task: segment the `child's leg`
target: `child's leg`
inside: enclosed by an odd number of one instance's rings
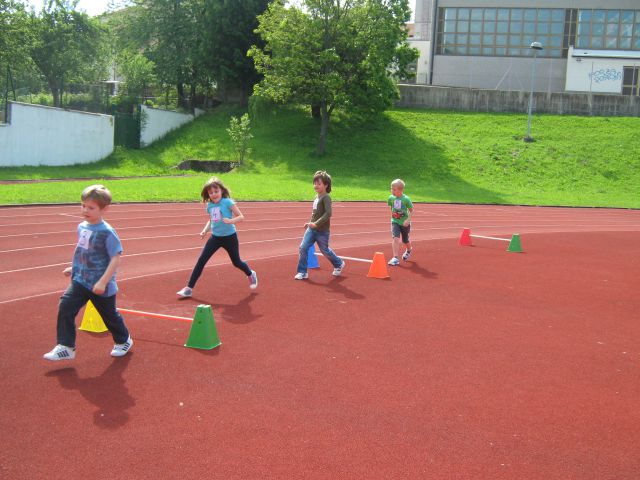
[[[233,265],[237,268],[243,271],[247,276],[251,275],[252,271],[249,266],[245,262],[241,260],[239,253],[239,244],[237,234],[221,237],[220,236],[221,245],[227,252],[231,260]]]
[[[112,335],[115,344],[124,344],[129,339],[129,332],[124,322],[124,320],[116,308],[116,294],[109,297],[103,297],[93,294],[91,296],[91,300],[103,320],[105,325]]]
[[[76,330],[75,319],[79,311],[87,302],[89,298],[89,291],[75,282],[71,283],[60,299],[59,304],[57,323],[57,343],[70,348],[75,348],[76,338]]]
[[[408,226],[404,227],[401,229],[402,237],[402,241],[407,251],[411,251],[411,244],[409,239],[409,235],[411,227],[410,223]]]
[[[297,273],[307,273],[308,261],[308,251],[311,246],[316,240],[316,232],[310,228],[307,228],[304,235],[299,248],[299,258],[297,268]]]
[[[212,235],[209,239],[205,245],[197,262],[193,270],[188,283],[188,288],[194,288],[197,281],[201,275],[204,268],[206,264],[213,254],[221,247],[220,238]]]
[[[400,225],[394,222],[391,222],[392,242],[392,249],[393,257],[397,259],[399,252],[400,237],[401,233]]]
[[[406,226],[408,227],[402,227],[401,229],[402,237],[402,241],[405,246],[406,250],[403,254],[402,257],[403,260],[406,261],[410,258],[412,247],[409,239],[410,225]]]
[[[318,245],[319,249],[322,253],[331,263],[335,268],[341,267],[343,262],[328,245],[330,236],[329,232],[316,232],[316,241]]]

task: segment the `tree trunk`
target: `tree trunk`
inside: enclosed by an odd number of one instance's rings
[[[196,93],[196,86],[195,82],[191,84],[189,105],[189,109],[192,114],[195,114]]]
[[[328,129],[331,112],[327,107],[327,103],[326,100],[323,100],[320,105],[321,120],[320,135],[319,141],[316,152],[319,156],[324,155],[325,151],[326,143],[326,138],[328,133]]]
[[[53,106],[56,107],[60,108],[61,106],[61,89],[60,89],[55,81],[49,81],[49,87],[52,94],[53,100]]]
[[[179,81],[176,85],[178,97],[178,107],[181,108],[186,108],[186,100],[185,96],[184,85],[180,82]]]
[[[317,120],[321,118],[321,109],[320,104],[315,103],[317,104],[311,104],[311,110],[312,118]]]

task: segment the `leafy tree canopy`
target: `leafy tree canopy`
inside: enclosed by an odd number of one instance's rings
[[[254,44],[249,53],[253,58],[257,69],[265,78],[255,87],[255,94],[281,102],[295,102],[319,107],[321,117],[320,134],[317,153],[324,154],[330,116],[336,107],[360,115],[373,115],[390,107],[399,96],[394,76],[408,76],[408,64],[417,58],[417,51],[408,46],[406,24],[411,15],[407,0],[302,0],[300,7],[287,5],[285,1],[275,1],[259,19],[258,31],[264,42],[264,48]]]

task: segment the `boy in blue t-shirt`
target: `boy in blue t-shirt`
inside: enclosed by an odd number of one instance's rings
[[[122,252],[122,246],[116,232],[102,217],[112,199],[111,194],[107,188],[101,185],[93,185],[84,189],[81,195],[82,204],[81,212],[85,220],[77,226],[78,239],[71,266],[62,271],[67,276],[71,276],[71,283],[60,299],[57,323],[57,345],[49,352],[43,355],[45,359],[54,361],[75,359],[76,335],[75,319],[80,309],[90,300],[93,304],[113,337],[115,343],[110,356],[121,357],[127,354],[133,343],[123,319],[116,308],[116,296],[117,288],[115,277]]]
[[[396,179],[391,184],[391,194],[388,199],[387,203],[391,208],[391,216],[392,248],[393,256],[388,264],[392,266],[396,266],[400,263],[398,258],[399,250],[400,238],[401,236],[406,249],[402,257],[404,261],[408,260],[411,254],[412,248],[409,238],[410,228],[411,228],[410,219],[413,209],[413,205],[409,197],[404,194],[405,182],[400,179]]]

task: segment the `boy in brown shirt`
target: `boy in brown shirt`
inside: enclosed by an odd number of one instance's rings
[[[308,249],[316,242],[321,253],[334,265],[333,276],[340,276],[346,263],[338,257],[329,246],[331,207],[331,199],[329,195],[331,191],[331,177],[326,171],[317,171],[314,175],[313,179],[314,189],[317,194],[313,204],[312,215],[310,221],[304,225],[306,230],[299,248],[299,257],[295,279],[300,280],[308,278],[307,268],[308,258]]]

